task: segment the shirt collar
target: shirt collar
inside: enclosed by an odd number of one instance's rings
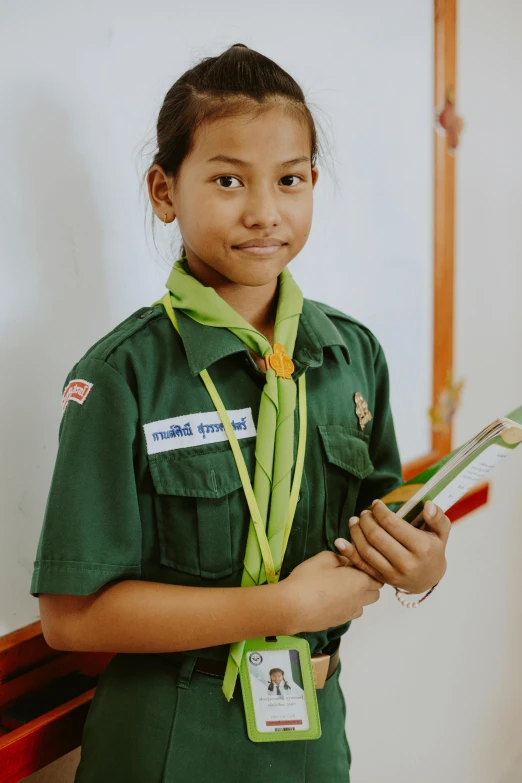
[[[191,318],[182,311],[176,310],[176,317],[191,373],[196,375],[220,359],[235,353],[248,352],[248,347],[232,332],[227,328],[204,325]],[[326,347],[337,345],[343,349],[347,362],[350,363],[349,351],[341,335],[335,325],[317,304],[304,297],[302,311],[300,316],[293,357],[298,376],[303,369],[320,366],[323,362],[323,352]]]

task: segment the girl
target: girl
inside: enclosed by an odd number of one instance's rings
[[[268,764],[271,783],[300,781],[348,782],[351,754],[345,733],[345,703],[339,683],[339,645],[352,620],[378,599],[383,583],[420,593],[442,578],[449,522],[438,508],[428,530],[415,530],[380,503],[355,521],[349,541],[347,520],[403,482],[390,404],[388,369],[381,345],[369,328],[330,306],[304,298],[286,267],[305,245],[312,221],[312,194],[318,178],[316,126],[299,85],[273,61],[239,43],[187,71],[168,91],[157,122],[158,149],[146,177],[153,213],[166,225],[177,219],[183,243],[167,283],[168,295],[153,306],[139,309],[89,349],[70,372],[65,382],[58,452],[33,573],[31,595],[38,596],[45,639],[54,649],[116,652],[101,677],[85,723],[76,783],[189,783],[238,781],[248,774],[251,783],[265,783]],[[259,744],[248,739],[241,690],[230,650],[250,638],[298,635],[329,662],[324,687],[316,687],[322,732],[320,739]],[[249,501],[229,434],[233,430],[274,555],[273,573],[259,556]],[[216,411],[219,396],[227,413]]]
[[[284,678],[284,671],[279,668],[272,668],[269,672],[270,678],[270,682],[268,688],[269,693],[282,697],[284,695],[280,689],[281,682],[284,682],[284,690],[289,690],[292,688],[288,684]],[[274,685],[276,690],[274,693]]]

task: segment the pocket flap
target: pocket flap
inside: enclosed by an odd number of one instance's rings
[[[362,432],[341,424],[332,424],[328,425],[318,425],[328,461],[351,473],[362,480],[374,471],[374,466],[370,458],[368,438]]]
[[[200,446],[149,455],[149,464],[154,485],[158,494],[192,497],[219,498],[241,487],[242,483],[230,443],[228,441],[210,446]],[[255,445],[256,441],[255,437],[239,441],[240,447],[252,482],[255,466]]]

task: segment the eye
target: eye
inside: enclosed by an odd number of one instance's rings
[[[222,175],[215,180],[219,185],[219,181],[222,180],[227,181],[227,184],[222,184],[221,186],[226,189],[238,189],[236,188],[230,187],[228,183],[232,180],[235,180],[239,182],[238,178],[231,175]],[[280,181],[287,180],[297,179],[297,184],[301,181],[303,181],[303,178],[297,175],[286,175],[280,179],[282,180]],[[295,187],[295,185],[293,186],[291,184],[285,183],[285,186],[289,187]]]
[[[223,175],[219,177],[214,181],[225,180],[232,180],[237,179],[235,180],[239,181],[237,178],[230,175]],[[223,185],[222,187],[225,187],[225,189],[237,189],[235,188],[231,188],[227,186]]]
[[[281,178],[284,179],[290,179],[294,178],[298,180],[298,181],[302,181],[302,178],[297,175],[287,175]]]

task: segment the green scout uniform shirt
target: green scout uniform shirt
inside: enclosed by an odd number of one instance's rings
[[[227,329],[201,325],[182,312],[177,312],[181,336],[174,329],[161,304],[138,310],[95,344],[73,368],[65,380],[82,379],[93,384],[82,405],[71,399],[60,423],[58,452],[32,577],[31,594],[47,593],[90,594],[113,580],[134,579],[195,586],[240,586],[250,515],[229,440],[148,454],[143,425],[187,414],[216,410],[198,373],[207,367],[227,410],[250,408],[256,424],[265,377],[242,342]],[[296,378],[307,371],[308,431],[302,486],[280,578],[284,579],[299,563],[325,549],[336,551],[335,538],[348,536],[348,518],[402,483],[402,471],[390,408],[388,367],[382,348],[371,331],[356,320],[324,304],[304,299],[293,358]],[[348,629],[350,622],[318,632],[297,634],[309,640],[311,653],[320,652]],[[255,436],[238,440],[252,481],[255,467]],[[361,392],[374,418],[362,430],[356,415],[354,393]],[[227,659],[228,644],[185,652],[197,656]],[[295,447],[297,451],[298,413],[296,408]]]

